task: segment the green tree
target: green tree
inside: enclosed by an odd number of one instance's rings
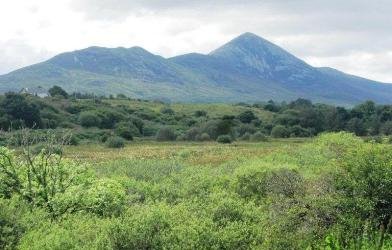
[[[40,128],[41,124],[41,120],[40,113],[38,105],[37,105],[29,100],[24,96],[19,94],[11,93],[6,93],[4,98],[0,101],[0,114],[8,115],[11,119],[11,123],[14,123],[14,127],[16,124],[20,124],[20,126],[25,126],[29,128],[36,127]],[[20,128],[17,125],[16,128]],[[10,129],[8,128],[2,128],[5,129]]]
[[[50,96],[54,97],[55,96],[61,96],[65,98],[68,98],[69,95],[68,94],[65,90],[60,87],[56,85],[54,86],[48,90],[48,91],[50,95]]]
[[[84,127],[99,127],[101,124],[101,119],[96,113],[89,111],[84,111],[79,114],[79,123]]]
[[[160,129],[159,130],[156,135],[156,140],[159,141],[175,141],[177,136],[176,136],[175,132],[170,128],[168,127],[164,127]]]
[[[248,110],[246,111],[245,111],[238,115],[238,119],[243,123],[250,123],[257,118],[253,112],[249,110]]]
[[[281,125],[276,125],[276,126],[272,128],[271,132],[271,136],[275,138],[285,138],[289,136],[289,131],[285,126]]]

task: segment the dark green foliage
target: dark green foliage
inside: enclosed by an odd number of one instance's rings
[[[34,128],[40,128],[41,124],[41,120],[40,113],[38,105],[24,96],[19,94],[11,93],[7,93],[0,101],[0,114],[3,118],[0,122],[1,128],[5,130],[12,128],[18,129],[22,127]]]
[[[354,133],[359,136],[361,136],[366,135],[366,131],[364,121],[359,118],[355,117],[353,118],[347,122],[347,127],[346,125],[347,130]]]
[[[123,148],[125,146],[125,142],[123,138],[121,137],[115,136],[111,136],[113,137],[109,137],[106,141],[106,143],[107,147],[112,148]]]
[[[139,130],[133,123],[129,122],[121,122],[116,124],[115,133],[119,136],[123,137],[125,139],[129,140],[133,140],[133,137],[136,136],[140,136],[140,134]]]
[[[84,99],[40,98],[25,94],[8,93],[4,96],[0,96],[0,129],[6,130],[27,127],[32,127],[36,129],[51,129],[64,128],[75,129],[74,133],[82,143],[99,142],[108,137],[102,134],[111,135],[115,134],[129,140],[135,137],[154,137],[162,127],[170,127],[180,135],[182,140],[200,141],[202,134],[207,134],[212,140],[216,140],[219,135],[229,135],[233,138],[250,139],[250,135],[259,132],[279,138],[294,137],[311,137],[323,132],[334,131],[349,131],[361,136],[391,135],[392,109],[389,105],[377,105],[372,102],[367,102],[356,106],[352,109],[321,104],[312,104],[309,100],[301,99],[288,103],[276,103],[271,101],[266,104],[259,104],[249,105],[244,103],[235,107],[243,109],[228,115],[224,115],[225,111],[211,107],[211,112],[206,105],[206,110],[199,110],[186,113],[172,105],[163,107],[160,112],[147,105],[148,101],[140,101],[99,97],[91,95],[73,94],[72,96]],[[258,108],[263,116],[256,116]],[[212,113],[207,117],[207,111]],[[80,129],[81,126],[88,129]]]
[[[272,128],[271,132],[271,136],[275,138],[285,138],[289,136],[290,134],[290,132],[285,126],[281,125],[276,125],[276,126]]]
[[[381,133],[385,135],[392,135],[392,121],[388,121],[382,125],[381,128]]]
[[[210,136],[206,133],[202,133],[201,135],[197,135],[195,139],[198,141],[209,141],[211,140]]]
[[[99,116],[95,113],[90,111],[86,111],[81,113],[80,114],[78,120],[80,124],[84,127],[99,127],[101,124],[101,120]]]
[[[237,132],[238,136],[243,136],[245,133],[254,134],[256,131],[257,130],[255,126],[250,124],[240,124],[239,126],[235,128],[236,132]]]
[[[232,143],[233,140],[231,136],[229,135],[219,135],[217,139],[215,140],[219,143],[228,144]]]
[[[48,90],[49,94],[53,97],[58,96],[62,96],[64,98],[68,98],[68,93],[60,87],[56,85],[54,86]]]
[[[160,128],[156,135],[156,140],[159,141],[175,141],[177,136],[176,135],[172,128],[166,127]]]
[[[207,115],[207,111],[203,110],[199,110],[195,111],[194,115],[197,117],[206,117]]]
[[[248,111],[244,111],[244,112],[238,115],[238,119],[243,123],[250,123],[257,118],[253,112],[249,110]]]
[[[254,133],[253,135],[251,135],[249,139],[252,141],[257,142],[263,142],[268,141],[268,137],[264,134],[260,132],[258,132]]]
[[[174,110],[168,107],[165,107],[163,108],[159,111],[163,114],[169,115],[173,115],[175,114]]]
[[[303,128],[299,125],[294,125],[292,128],[291,126],[289,130],[290,136],[291,137],[309,137],[311,134],[308,130]]]

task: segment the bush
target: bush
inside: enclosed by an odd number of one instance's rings
[[[77,136],[73,135],[72,135],[69,140],[69,145],[75,146],[80,144],[80,140]]]
[[[276,126],[272,128],[271,132],[271,136],[275,138],[287,138],[289,136],[289,132],[288,130],[285,126],[281,125],[276,125]]]
[[[129,140],[133,140],[134,135],[135,136],[139,136],[140,134],[138,129],[133,123],[125,122],[121,122],[116,125],[115,133],[119,136],[125,139]]]
[[[222,135],[218,136],[218,137],[216,141],[219,143],[229,144],[232,143],[233,140],[231,136],[229,135]]]
[[[249,110],[247,111],[245,111],[240,114],[239,113],[238,119],[243,123],[250,123],[257,118],[253,112]]]
[[[107,147],[112,148],[123,148],[125,146],[125,142],[123,138],[117,136],[113,136],[113,137],[108,138],[106,142]]]
[[[311,134],[308,130],[298,125],[295,125],[289,129],[290,137],[309,137]]]
[[[268,138],[265,136],[266,135],[260,132],[256,132],[256,133],[250,136],[250,140],[256,142],[263,142],[268,141]]]
[[[60,87],[55,85],[56,86],[54,86],[48,90],[49,94],[53,97],[57,96],[61,96],[65,98],[68,98],[68,94],[65,90]]]
[[[382,125],[381,130],[382,134],[387,135],[392,135],[392,121],[387,121],[386,123]]]
[[[211,140],[210,136],[206,133],[202,133],[201,135],[196,136],[196,140],[199,141],[209,141]]]
[[[254,125],[248,124],[241,124],[240,126],[236,127],[236,131],[238,135],[238,136],[242,136],[246,133],[253,134],[256,132],[256,129]]]
[[[197,110],[196,112],[195,110],[194,116],[199,117],[206,117],[207,116],[207,112],[203,110]]]
[[[97,114],[93,112],[87,111],[83,112],[81,112],[79,116],[79,123],[84,127],[99,127],[101,123],[101,120]]]
[[[168,107],[163,107],[160,111],[162,114],[173,115],[175,114],[174,110]]]
[[[244,141],[249,141],[252,135],[251,133],[247,132],[239,138]]]
[[[157,132],[156,139],[158,141],[175,141],[177,136],[176,135],[172,129],[165,127],[167,128],[162,128]]]

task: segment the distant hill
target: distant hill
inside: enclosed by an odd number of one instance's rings
[[[112,48],[92,47],[81,50],[60,54],[47,61],[17,70],[8,74],[0,76],[0,92],[17,91],[23,88],[34,88],[41,87],[47,89],[54,85],[58,85],[70,92],[76,91],[81,92],[95,93],[101,95],[117,94],[121,93],[136,98],[171,100],[177,102],[245,102],[266,101],[271,99],[279,101],[287,101],[302,97],[317,102],[331,103],[341,105],[351,105],[370,99],[380,103],[392,103],[392,85],[378,82],[354,76],[329,68],[319,68],[313,67],[283,49],[264,39],[251,33],[245,33],[207,55],[194,53],[170,58],[165,58],[153,54],[139,47],[125,48]]]

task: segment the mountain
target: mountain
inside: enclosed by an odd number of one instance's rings
[[[35,88],[39,86],[47,89],[54,85],[58,85],[70,92],[77,91],[105,95],[122,93],[135,98],[156,99],[161,99],[184,102],[249,102],[270,100],[287,101],[302,97],[318,102],[331,103],[341,105],[352,105],[370,99],[380,103],[392,103],[392,85],[378,82],[346,74],[331,68],[315,68],[276,45],[252,33],[245,33],[208,54],[193,53],[169,58],[165,58],[151,53],[139,47],[125,48],[114,48],[92,47],[81,50],[60,54],[44,62],[17,70],[8,74],[0,76],[0,92],[13,91],[18,91],[23,88]]]

